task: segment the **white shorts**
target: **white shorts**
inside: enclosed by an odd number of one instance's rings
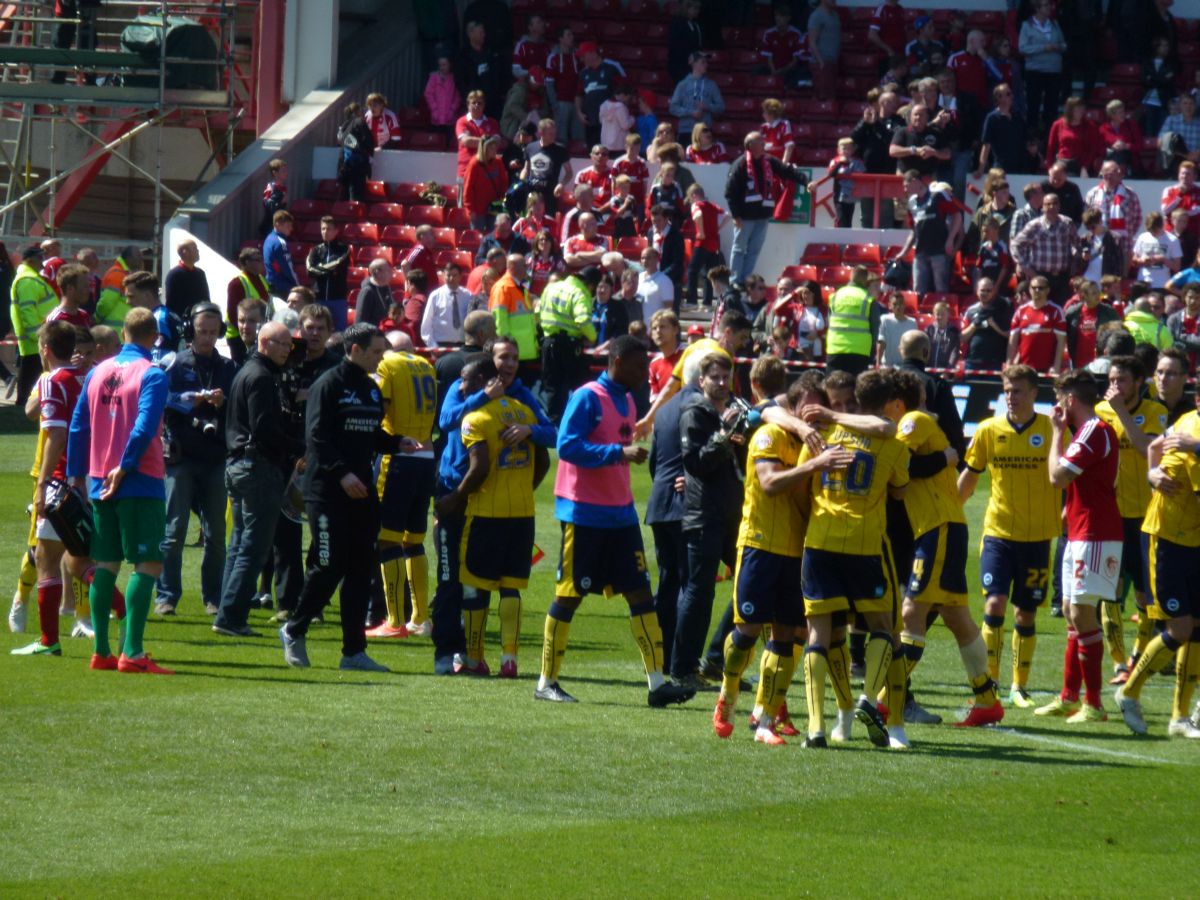
[[[1111,541],[1068,541],[1065,548],[1062,566],[1063,600],[1067,603],[1095,606],[1101,601],[1116,600],[1124,541]]]
[[[54,527],[45,517],[39,517],[37,520],[35,535],[37,539],[62,542]]]

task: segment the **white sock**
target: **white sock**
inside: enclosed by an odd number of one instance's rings
[[[960,654],[967,673],[970,679],[975,679],[987,672],[987,648],[981,635],[977,635],[972,641],[965,645],[959,646]]]
[[[544,675],[540,675],[538,681],[537,690],[543,690],[548,687],[549,683],[548,679]]]
[[[651,691],[655,690],[665,684],[666,680],[662,672],[657,671],[647,673],[648,684]]]

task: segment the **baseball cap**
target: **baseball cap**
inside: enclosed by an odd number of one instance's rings
[[[692,336],[703,337],[705,333],[704,327],[698,324],[693,324],[687,328],[687,336],[692,337]]]
[[[653,109],[657,106],[658,98],[654,92],[646,88],[637,89],[637,94],[640,99]]]
[[[923,15],[916,18],[914,22],[914,28],[919,31],[932,21],[932,17],[928,15]]]
[[[599,53],[600,51],[598,44],[593,41],[583,41],[578,47],[578,52],[581,57],[591,52]]]

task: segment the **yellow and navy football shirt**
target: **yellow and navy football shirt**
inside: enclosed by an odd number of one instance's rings
[[[465,416],[461,429],[461,436],[464,447],[469,448],[480,442],[486,443],[490,465],[487,477],[479,489],[468,497],[466,515],[493,518],[533,517],[534,513],[533,483],[534,467],[534,450],[531,438],[509,447],[501,440],[501,433],[511,425],[536,426],[536,415],[524,404],[511,398],[502,397],[491,400],[480,409]]]
[[[1200,489],[1200,460],[1195,453],[1182,450],[1173,450],[1164,454],[1159,468],[1180,485],[1180,490],[1170,495],[1153,490],[1145,516],[1142,531],[1173,543],[1189,547],[1200,547]],[[1174,433],[1185,433],[1200,439],[1200,415],[1193,411],[1184,415],[1169,430]]]
[[[713,338],[703,338],[687,346],[684,350],[674,368],[672,376],[685,386],[698,383],[700,372],[700,364],[705,357],[711,353],[719,353],[733,361],[733,357]]]
[[[803,447],[795,437],[778,426],[767,424],[754,431],[747,456],[744,505],[736,546],[756,548],[780,555],[797,558],[803,555],[805,521],[793,492],[786,491],[770,496],[765,493],[759,480],[756,465],[759,461],[777,461],[788,467],[795,467]]]
[[[967,523],[958,494],[954,467],[948,466],[932,477],[912,479],[904,498],[914,537],[918,537],[945,523]],[[934,419],[923,411],[915,410],[907,413],[901,418],[897,431],[897,438],[907,447],[911,454],[920,455],[943,451],[950,446],[947,438]]]
[[[426,358],[404,351],[386,353],[379,365],[375,376],[386,405],[383,427],[387,433],[407,437],[425,444],[430,441],[438,412],[436,375],[434,367]]]
[[[898,439],[873,436],[837,424],[829,431],[826,440],[829,445],[843,446],[856,454],[853,462],[844,470],[818,473],[813,476],[811,511],[805,541],[805,547],[853,555],[872,556],[880,554],[886,526],[886,496],[889,487],[902,487],[908,484],[909,451]],[[801,462],[813,457],[811,450],[806,446],[800,457]]]
[[[1109,401],[1101,401],[1095,408],[1096,415],[1116,430],[1119,440],[1119,471],[1117,483],[1117,499],[1120,515],[1124,518],[1140,519],[1144,516],[1150,500],[1151,490],[1148,481],[1148,459],[1134,447]],[[1164,433],[1167,427],[1167,409],[1155,400],[1142,399],[1130,413],[1135,423],[1147,436],[1155,437]]]
[[[965,464],[978,474],[990,469],[991,491],[984,522],[984,535],[1019,542],[1033,542],[1051,539],[1061,534],[1062,492],[1050,483],[1048,463],[1052,431],[1049,417],[1036,412],[1033,420],[1019,429],[1006,416],[995,416],[981,422],[966,453]]]

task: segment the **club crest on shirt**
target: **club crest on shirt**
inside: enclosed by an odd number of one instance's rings
[[[756,448],[762,450],[766,450],[770,448],[772,444],[772,439],[770,435],[766,433],[761,433],[756,440]]]
[[[910,420],[903,422],[900,427],[900,432],[907,435],[912,433],[915,429],[915,421],[910,419]]]
[[[1029,442],[1031,447],[1036,448],[1040,448],[1044,442],[1044,437],[1040,434],[1034,434],[1030,436]]]
[[[743,616],[748,616],[753,615],[755,608],[753,602],[743,602],[740,606],[740,610]]]
[[[1139,414],[1134,417],[1134,421],[1136,425],[1140,426],[1144,425],[1145,421],[1144,415]]]
[[[1178,612],[1180,606],[1180,601],[1176,598],[1169,598],[1165,604],[1166,611],[1173,614]]]

